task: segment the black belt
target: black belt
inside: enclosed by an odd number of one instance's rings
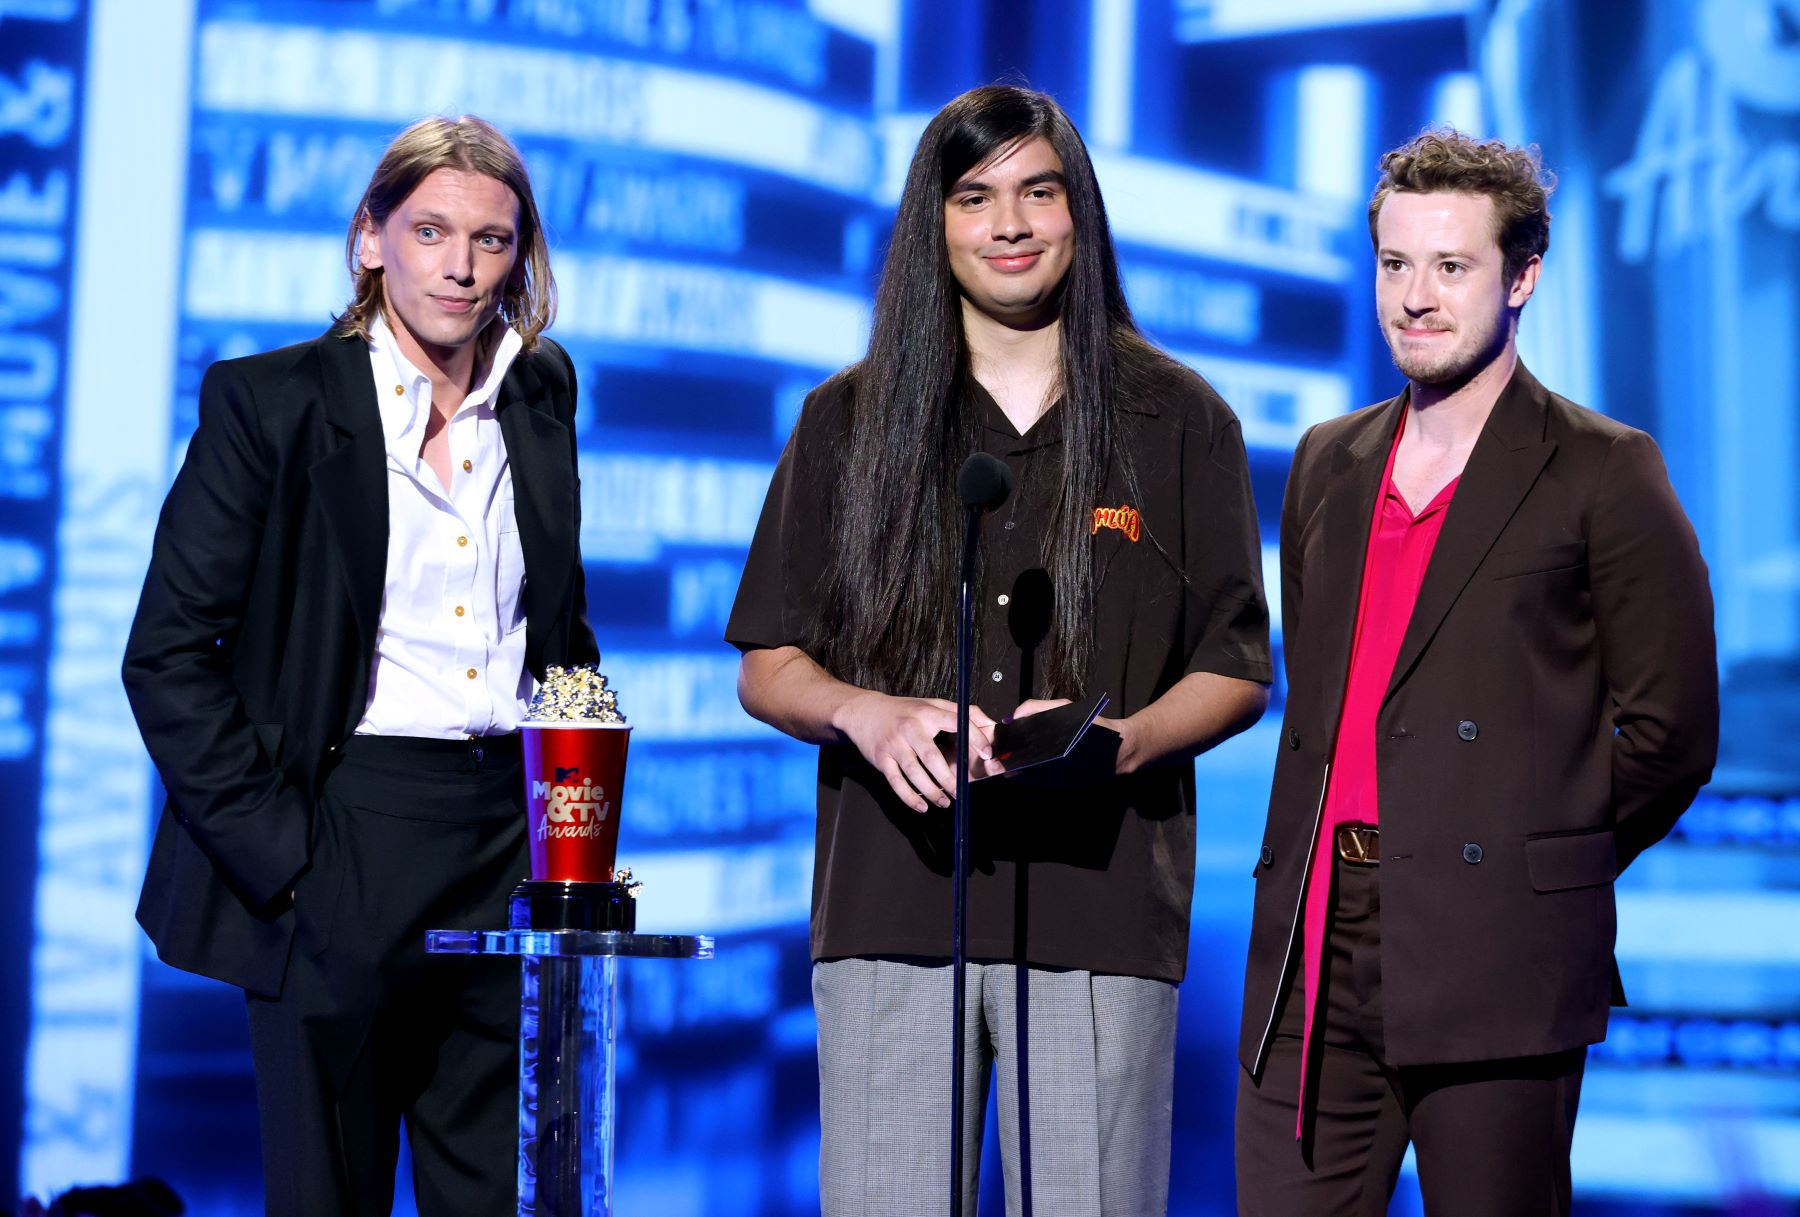
[[[363,764],[397,764],[444,770],[475,770],[519,764],[522,757],[521,735],[515,732],[507,734],[444,739],[401,736],[353,735],[337,749],[344,759]]]

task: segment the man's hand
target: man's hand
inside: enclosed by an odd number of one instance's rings
[[[1114,773],[1125,775],[1161,761],[1193,757],[1253,724],[1268,704],[1268,687],[1248,681],[1205,672],[1188,674],[1149,705],[1123,720],[1096,716],[1094,724],[1115,733],[1119,740],[1113,762]],[[1015,720],[1068,704],[1068,699],[1033,699],[1020,704],[1009,718]],[[1006,773],[1003,765],[990,760],[975,771],[983,777]]]
[[[1069,704],[1069,699],[1031,699],[1020,704],[1004,721],[1013,721]],[[972,756],[971,761],[972,774],[976,777],[990,777],[1007,775],[1008,771],[1002,762],[991,757],[978,760]]]
[[[1070,704],[1070,698],[1053,699],[1030,699],[1017,706],[1006,721],[1014,721]],[[1129,719],[1112,719],[1096,715],[1094,725],[1108,729],[1119,736],[1121,741],[1120,751],[1123,752],[1123,742],[1132,728]],[[987,777],[1007,775],[1008,771],[1001,761],[988,759],[978,763],[972,760],[972,769],[976,776]]]
[[[1008,721],[1029,717],[1036,714],[1070,704],[1070,699],[1064,698],[1057,699],[1031,699],[1020,704],[1008,718]]]
[[[955,703],[939,698],[903,698],[865,690],[834,678],[796,646],[748,650],[741,659],[738,686],[740,700],[748,714],[798,739],[821,744],[849,742],[886,777],[897,796],[915,811],[924,812],[933,804],[948,806],[955,786],[954,756]],[[983,764],[991,757],[993,720],[977,706],[971,706],[970,776],[980,776]],[[947,750],[937,742],[940,735],[948,736],[952,745]]]
[[[856,695],[845,699],[833,717],[834,725],[887,780],[897,796],[913,810],[924,813],[932,805],[949,807],[956,784],[954,760],[936,741],[940,733],[954,737],[956,726],[956,703],[940,698],[903,698],[861,689]],[[992,756],[992,720],[979,706],[970,706],[970,761],[972,774],[979,775]]]

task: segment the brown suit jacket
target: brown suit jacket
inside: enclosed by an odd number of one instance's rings
[[[1637,854],[1663,836],[1711,775],[1718,734],[1717,675],[1708,572],[1652,439],[1545,390],[1521,364],[1496,404],[1468,460],[1432,557],[1377,722],[1377,765],[1381,828],[1382,968],[1386,1047],[1391,1064],[1449,1063],[1557,1052],[1602,1040],[1617,984],[1613,879]],[[1283,620],[1288,696],[1257,883],[1240,1045],[1243,1067],[1260,1074],[1283,995],[1300,958],[1298,912],[1336,736],[1374,500],[1407,395],[1310,428],[1295,452],[1281,522]]]

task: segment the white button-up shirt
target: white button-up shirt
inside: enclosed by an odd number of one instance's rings
[[[524,667],[523,558],[517,530],[511,472],[494,405],[502,380],[521,347],[520,335],[508,325],[481,383],[473,388],[448,423],[452,478],[447,488],[420,454],[432,408],[432,382],[403,356],[385,321],[377,316],[370,328],[369,349],[385,441],[389,521],[385,583],[365,711],[356,733],[453,739],[512,731],[522,717],[535,681]]]

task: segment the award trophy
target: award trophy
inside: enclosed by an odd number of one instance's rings
[[[547,681],[522,729],[531,878],[516,886],[509,904],[509,924],[517,929],[628,931],[635,930],[635,887],[628,871],[615,875],[620,806],[631,727],[625,723],[604,675],[576,668],[573,680]]]
[[[636,934],[636,883],[627,869],[615,867],[621,800],[630,730],[604,677],[592,667],[550,668],[521,728],[531,876],[511,893],[507,931],[429,931],[428,952],[517,956],[521,962],[518,1212],[521,1217],[608,1217],[612,1214],[617,960],[622,957],[711,958],[713,939],[703,935]]]

